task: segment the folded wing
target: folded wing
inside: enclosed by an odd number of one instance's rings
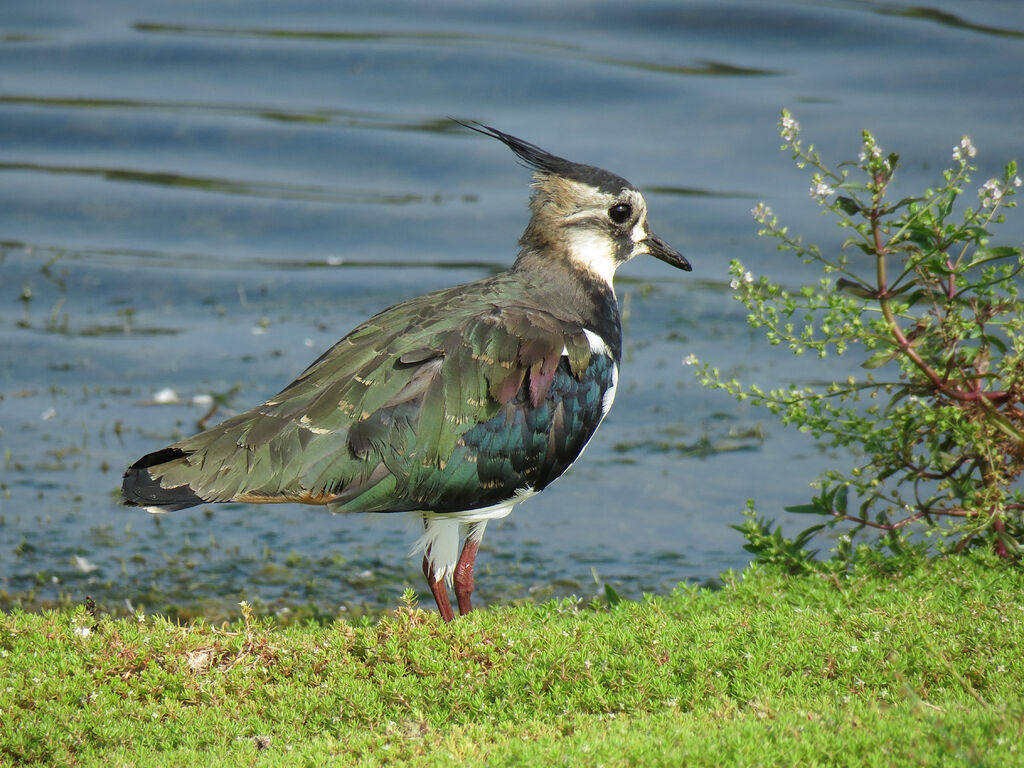
[[[214,427],[140,459],[125,474],[123,490],[127,502],[164,512],[206,502],[295,502],[329,505],[340,511],[462,510],[498,503],[524,487],[541,488],[566,469],[601,422],[603,394],[614,384],[614,361],[594,353],[579,321],[512,302],[496,306],[485,291],[469,292],[447,290],[387,309],[342,339],[277,396]]]

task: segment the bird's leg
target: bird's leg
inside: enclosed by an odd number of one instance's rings
[[[440,613],[445,622],[449,622],[453,621],[454,615],[443,578],[439,579],[435,577],[427,555],[425,555],[423,561],[423,571],[435,600]]]
[[[483,530],[486,525],[486,520],[470,526],[462,552],[456,566],[453,580],[455,592],[460,614],[464,615],[472,611],[471,596],[475,586],[473,575],[475,560],[483,534]]]
[[[454,579],[454,589],[459,609],[460,615],[464,615],[471,611],[471,595],[474,589],[473,570],[479,543],[467,537],[465,544],[455,570]]]

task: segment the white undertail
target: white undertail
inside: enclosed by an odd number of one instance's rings
[[[530,488],[522,488],[517,491],[512,499],[489,507],[450,513],[440,513],[425,511],[412,513],[415,520],[421,520],[425,528],[410,550],[410,557],[422,554],[426,557],[435,580],[443,580],[451,586],[464,539],[461,532],[464,525],[467,529],[466,536],[479,543],[482,539],[488,521],[503,518],[510,514],[515,505],[533,496],[537,492]]]

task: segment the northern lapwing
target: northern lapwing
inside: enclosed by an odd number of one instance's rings
[[[141,458],[125,471],[122,489],[125,503],[161,513],[214,502],[325,504],[335,512],[411,512],[423,518],[424,531],[412,550],[423,553],[423,571],[444,620],[454,619],[446,585],[453,582],[460,614],[470,611],[474,562],[487,522],[507,516],[515,505],[547,487],[576,461],[613,403],[622,349],[620,314],[611,280],[617,267],[645,253],[689,272],[688,260],[648,230],[646,202],[638,189],[621,177],[596,167],[571,162],[494,128],[480,124],[465,126],[503,142],[534,172],[529,218],[513,268],[477,281],[433,292],[389,307],[348,333],[276,396],[209,429]]]

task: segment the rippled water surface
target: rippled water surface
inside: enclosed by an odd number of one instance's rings
[[[157,520],[118,505],[120,473],[135,458],[193,430],[216,404],[215,419],[272,395],[345,332],[378,309],[422,292],[485,275],[511,264],[526,216],[529,175],[503,146],[455,126],[448,117],[481,120],[570,158],[619,172],[646,191],[653,230],[689,257],[694,273],[682,274],[650,259],[620,269],[616,287],[625,311],[625,358],[616,406],[582,461],[555,486],[488,530],[477,584],[482,601],[596,592],[596,577],[631,597],[746,564],[741,537],[729,528],[750,496],[767,515],[807,499],[807,484],[836,457],[767,417],[699,387],[682,359],[691,354],[765,385],[842,373],[842,362],[823,371],[767,352],[747,329],[727,285],[731,257],[795,282],[801,269],[757,239],[749,210],[765,199],[796,229],[834,245],[839,241],[807,195],[807,181],[778,150],[777,115],[787,105],[829,160],[854,156],[864,126],[904,159],[902,183],[910,193],[935,180],[962,133],[980,146],[978,182],[1024,151],[1024,15],[1017,0],[919,5],[876,2],[669,2],[369,4],[318,2],[6,2],[0,42],[0,596],[4,605],[99,597],[106,607],[216,614],[243,597],[276,607],[330,614],[393,605],[406,584],[422,590],[418,564],[405,557],[414,532],[400,516],[333,517],[315,507],[231,505],[182,511]]]

